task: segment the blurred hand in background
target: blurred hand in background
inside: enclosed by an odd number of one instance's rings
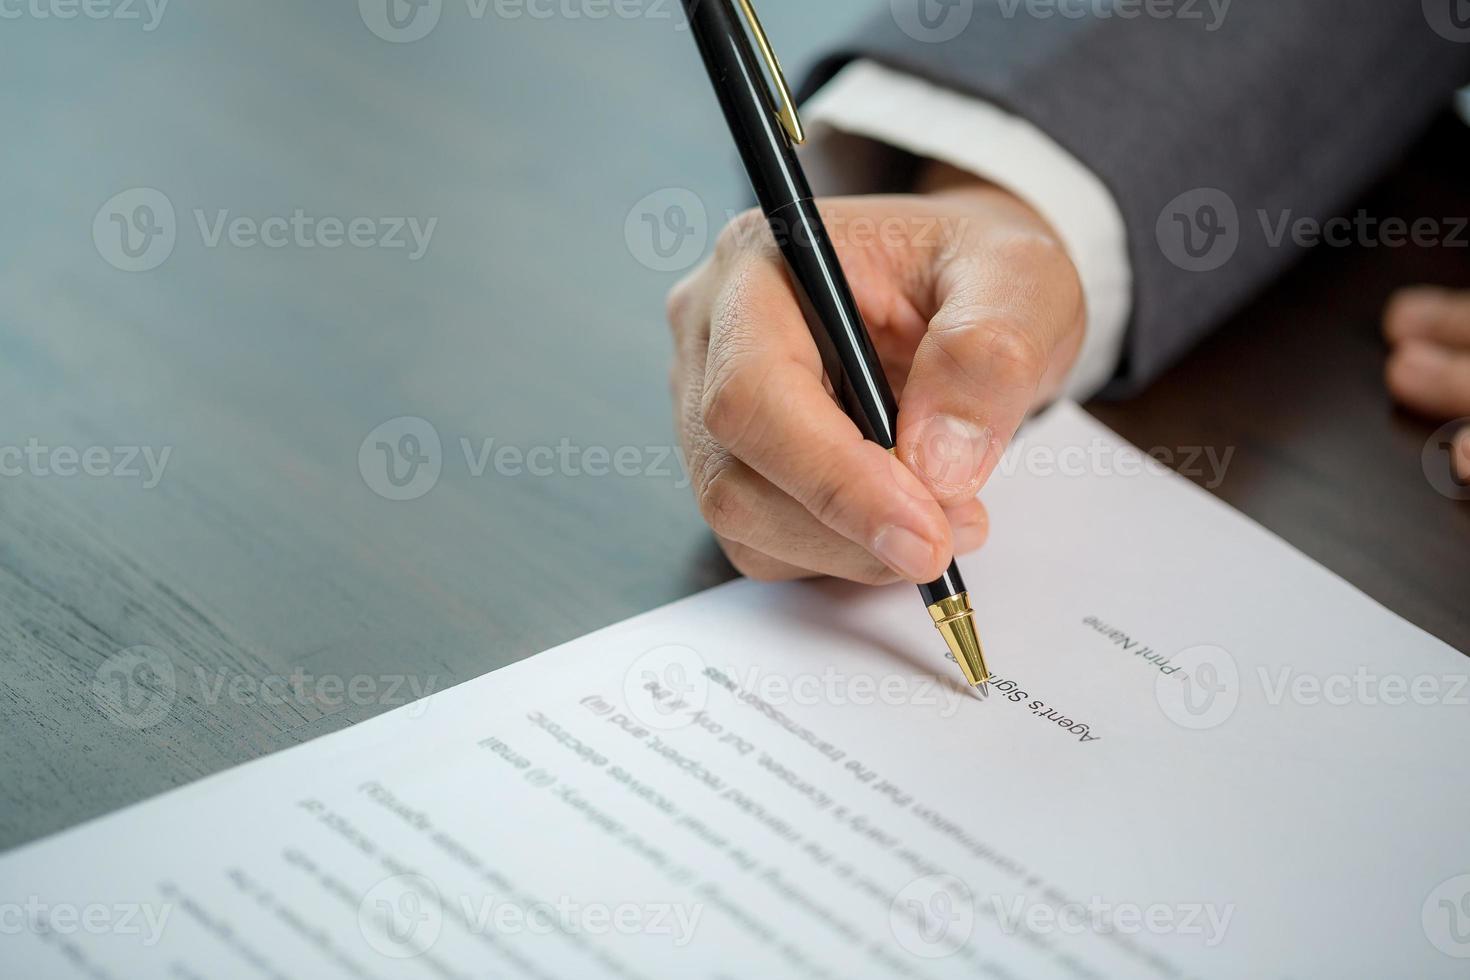
[[[1427,286],[1418,286],[1398,291],[1390,301],[1385,314],[1384,332],[1392,348],[1386,371],[1387,383],[1394,397],[1406,407],[1438,421],[1470,417],[1470,291],[1456,291]],[[1470,421],[1455,438],[1452,450],[1457,477],[1470,482]]]

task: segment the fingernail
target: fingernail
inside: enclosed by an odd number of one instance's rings
[[[990,431],[965,420],[942,415],[930,418],[920,426],[913,454],[914,463],[931,485],[947,492],[958,492],[977,487],[990,450]]]
[[[887,565],[909,580],[919,581],[927,578],[934,563],[934,549],[923,537],[903,527],[889,525],[881,529],[874,539],[872,551]]]
[[[1456,440],[1456,453],[1454,459],[1457,476],[1461,481],[1470,480],[1470,429],[1466,429],[1460,433]]]

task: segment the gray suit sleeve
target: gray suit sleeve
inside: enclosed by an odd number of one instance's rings
[[[1470,80],[1470,19],[1464,18],[1464,0],[1096,0],[893,0],[852,42],[821,60],[807,89],[815,89],[853,58],[868,58],[987,100],[1033,122],[1096,173],[1115,195],[1125,219],[1136,286],[1124,361],[1109,393],[1119,394],[1145,383],[1287,267],[1301,252],[1280,222],[1339,216],[1448,105],[1454,89]]]

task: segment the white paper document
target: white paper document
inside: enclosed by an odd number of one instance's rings
[[[0,974],[20,978],[565,978],[1452,977],[1470,973],[1470,663],[1179,477],[1151,465],[1074,406],[1060,405],[1029,427],[987,489],[993,539],[963,566],[997,682],[984,702],[964,688],[912,586],[875,590],[833,583],[731,584],[625,622],[349,729],[221,774],[0,857]]]

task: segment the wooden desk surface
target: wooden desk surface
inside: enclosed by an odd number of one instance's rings
[[[730,577],[661,448],[672,445],[661,296],[674,279],[641,221],[696,198],[694,247],[745,200],[742,183],[686,34],[659,17],[596,20],[474,17],[452,2],[431,34],[413,43],[388,43],[366,29],[355,4],[170,4],[154,31],[139,22],[19,19],[0,32],[0,98],[8,133],[0,148],[0,464],[11,464],[0,493],[0,848],[11,847],[227,767],[336,729]],[[1105,421],[1141,445],[1235,447],[1222,496],[1387,605],[1459,647],[1469,649],[1470,506],[1437,496],[1421,472],[1419,452],[1432,426],[1393,414],[1379,384],[1378,308],[1392,283],[1421,279],[1470,283],[1464,252],[1322,252],[1139,400],[1096,408]],[[1417,160],[1373,205],[1401,215],[1470,213],[1449,161]],[[866,11],[842,0],[810,0],[765,14],[791,64]],[[138,187],[160,191],[174,212],[172,252],[151,272],[116,268],[153,259],[163,216],[156,196],[112,196]],[[432,489],[413,499],[435,467],[388,482],[380,444],[438,464]],[[418,260],[406,218],[436,223]],[[409,423],[380,424],[407,416],[429,421],[441,451]],[[360,246],[341,242],[352,218],[366,218]],[[122,221],[139,256],[121,252]]]

